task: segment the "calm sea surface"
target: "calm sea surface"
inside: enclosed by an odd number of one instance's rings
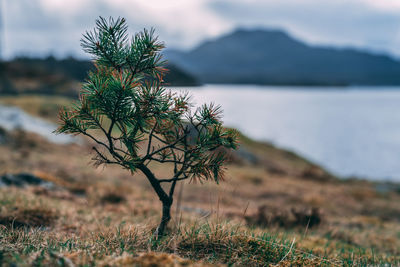
[[[355,87],[345,88],[291,87],[220,85],[206,85],[202,87],[188,88],[196,103],[213,102],[223,105],[225,125],[235,127],[252,138],[269,141],[278,146],[290,149],[320,164],[336,174],[343,176],[357,176],[371,179],[400,181],[400,87]]]

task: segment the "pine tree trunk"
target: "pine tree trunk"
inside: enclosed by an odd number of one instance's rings
[[[162,216],[161,221],[158,227],[157,226],[156,235],[159,237],[163,236],[166,228],[171,218],[171,213],[172,199],[169,199],[162,202],[163,207],[162,208]]]
[[[155,178],[154,174],[143,164],[138,166],[139,169],[145,174],[148,179],[154,190],[157,194],[159,198],[162,203],[162,216],[161,221],[154,234],[155,236],[159,237],[163,236],[166,228],[171,218],[171,214],[170,213],[173,200],[172,196],[167,195],[161,186],[159,181]]]

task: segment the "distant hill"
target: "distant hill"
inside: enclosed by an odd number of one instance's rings
[[[198,86],[201,84],[200,83],[197,78],[196,78],[192,75],[182,70],[182,69],[175,65],[171,64],[170,63],[167,67],[168,71],[164,78],[164,81],[165,85],[170,86]]]
[[[77,96],[80,88],[80,83],[86,78],[88,71],[94,68],[93,62],[85,60],[79,60],[72,58],[58,60],[53,57],[49,57],[44,59],[38,58],[17,58],[11,61],[0,63],[0,94],[15,94],[24,93],[47,94],[52,94],[70,96]],[[191,75],[182,70],[178,67],[173,65],[166,65],[169,70],[164,79],[166,85],[177,86],[194,86],[199,85],[198,81]]]
[[[283,31],[273,30],[245,30],[241,29],[230,34],[204,43],[192,50],[187,52],[172,50],[166,51],[166,58],[172,63],[177,65],[199,77],[201,82],[210,83],[239,83],[285,85],[400,85],[400,62],[384,55],[377,55],[353,49],[341,49],[329,47],[319,47],[311,46],[293,38]]]

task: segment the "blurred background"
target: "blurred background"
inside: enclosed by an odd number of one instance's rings
[[[80,83],[92,67],[89,56],[80,49],[80,38],[85,31],[93,28],[95,19],[99,16],[126,17],[132,34],[142,29],[153,27],[167,48],[164,52],[170,72],[165,81],[171,86],[183,86],[192,92],[196,101],[213,101],[223,104],[226,126],[236,127],[254,139],[267,141],[299,153],[320,164],[335,174],[345,177],[356,176],[382,180],[400,180],[400,122],[399,90],[400,80],[400,3],[395,0],[374,1],[370,0],[347,0],[327,1],[305,0],[265,1],[226,1],[222,0],[168,1],[103,0],[99,1],[24,0],[16,1],[3,0],[1,4],[0,53],[4,63],[2,67],[0,94],[54,94],[76,98]]]

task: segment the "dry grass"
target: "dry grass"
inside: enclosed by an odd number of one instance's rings
[[[279,150],[267,144],[259,144],[242,136],[242,141],[248,150],[258,155],[262,162],[256,165],[239,163],[228,166],[225,182],[219,185],[188,183],[180,185],[177,190],[176,201],[182,185],[181,205],[179,209],[173,208],[174,213],[168,236],[161,240],[154,240],[152,233],[159,219],[160,204],[144,177],[139,173],[132,176],[127,172],[112,166],[95,170],[90,164],[90,144],[61,146],[48,143],[36,136],[24,134],[24,142],[14,141],[21,137],[11,135],[12,141],[0,146],[0,175],[4,173],[30,172],[65,189],[53,191],[37,187],[25,188],[0,188],[0,260],[7,264],[14,263],[20,266],[42,265],[81,266],[99,265],[108,266],[154,266],[206,266],[210,264],[222,264],[238,266],[260,266],[271,265],[290,266],[313,265],[343,265],[347,266],[390,263],[395,266],[400,264],[400,198],[400,194],[393,189],[384,194],[378,192],[376,184],[363,181],[340,181],[332,178],[322,179],[327,173],[314,177],[320,172],[312,168],[312,164],[291,153]],[[297,225],[257,224],[248,223],[245,218],[257,215],[261,207],[268,214],[280,214],[291,222],[297,220],[292,210],[308,212],[317,207],[321,213],[321,222],[312,227],[303,221]],[[161,175],[164,171],[163,165],[153,164],[152,168]],[[10,226],[11,217],[14,222],[25,220],[20,228]],[[279,167],[281,173],[271,168],[271,164]]]

